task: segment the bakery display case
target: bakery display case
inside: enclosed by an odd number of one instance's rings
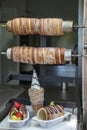
[[[10,108],[14,101],[18,101],[24,104],[30,108],[34,106],[33,102],[39,97],[39,103],[40,101],[39,107],[41,104],[40,99],[43,98],[43,102],[42,106],[47,105],[52,101],[63,105],[65,109],[69,111],[72,115],[65,116],[61,123],[58,123],[58,126],[54,125],[56,127],[51,129],[58,129],[62,130],[66,128],[68,130],[72,129],[75,130],[82,130],[86,129],[86,84],[86,70],[85,72],[86,64],[86,53],[87,49],[86,42],[86,21],[87,23],[86,16],[86,0],[81,0],[75,1],[71,0],[67,0],[66,4],[64,0],[59,0],[51,1],[47,0],[43,1],[37,0],[38,1],[30,0],[17,1],[12,2],[11,0],[6,1],[0,0],[0,18],[1,16],[0,25],[0,43],[1,41],[0,48],[0,92],[3,89],[4,106],[2,106],[0,113],[1,114],[0,121],[0,129],[8,129],[14,129],[14,127],[9,125],[7,121]],[[19,128],[21,130],[30,128],[32,130],[32,128],[36,130],[39,129],[43,130],[44,128],[39,125],[40,122],[34,120],[30,116],[30,118],[24,126]],[[44,88],[44,98],[41,90],[41,95],[39,95],[39,91],[35,93],[35,97],[31,96],[34,95],[32,88],[38,90],[38,86]],[[6,97],[4,96],[6,92],[8,93]],[[36,81],[36,84],[32,83]],[[37,76],[34,75],[35,72]],[[14,94],[12,97],[12,92]],[[2,101],[0,101],[2,104],[3,105]],[[45,122],[45,126],[47,125]]]

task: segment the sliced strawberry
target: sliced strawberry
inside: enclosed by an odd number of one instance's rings
[[[20,103],[15,101],[14,104],[17,109],[19,109],[21,105]]]
[[[22,117],[24,115],[20,112],[17,112],[16,115],[18,117]]]

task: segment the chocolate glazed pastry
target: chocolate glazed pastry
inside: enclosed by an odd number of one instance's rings
[[[43,107],[38,110],[37,114],[37,118],[43,120],[51,120],[59,117],[64,115],[64,108],[62,106],[58,105],[52,105],[54,106],[49,105],[44,107]]]
[[[64,48],[60,48],[44,47],[43,48],[37,47],[39,48],[27,47],[18,46],[16,47],[11,48],[11,59],[16,62],[26,63],[33,64],[65,64],[64,53],[65,55],[65,50]]]

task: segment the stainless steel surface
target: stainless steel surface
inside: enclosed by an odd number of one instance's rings
[[[72,32],[73,30],[73,21],[63,21],[63,31],[66,32]]]
[[[71,50],[69,49],[65,49],[65,53],[64,57],[65,61],[71,61]]]

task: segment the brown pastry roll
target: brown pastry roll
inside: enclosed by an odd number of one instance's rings
[[[35,89],[29,88],[28,93],[30,98],[31,104],[35,113],[37,113],[38,109],[42,107],[43,107],[44,97],[44,88],[41,87],[40,89]]]
[[[42,19],[32,18],[16,18],[12,20],[7,22],[7,27],[8,31],[10,31],[16,34],[24,35],[27,34],[32,34],[47,35],[51,36],[54,35],[63,35],[63,20],[58,18],[46,18]]]
[[[12,20],[7,22],[7,29],[12,32],[16,34],[21,34],[19,35],[28,34],[36,34],[38,32],[39,20],[36,18],[16,18]]]
[[[26,63],[33,64],[65,64],[64,53],[65,55],[65,50],[64,48],[60,48],[44,47],[43,48],[37,47],[39,48],[27,47],[18,46],[16,47],[11,48],[11,59],[16,62]]]
[[[54,35],[58,35],[56,36],[60,35],[64,35],[63,34],[62,21],[63,23],[62,19],[52,18],[47,18],[43,19],[40,19],[39,25],[39,29],[37,30],[39,30],[39,34],[42,35],[51,35],[49,36]]]

